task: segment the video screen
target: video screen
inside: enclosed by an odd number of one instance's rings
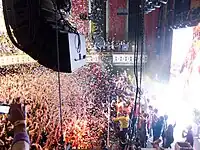
[[[171,77],[174,77],[179,74],[186,57],[189,50],[192,44],[193,36],[193,27],[187,27],[189,28],[185,28],[175,29],[173,32],[172,50],[171,61],[171,67],[170,74],[171,72]]]
[[[191,27],[175,29],[173,30],[172,53],[171,58],[170,81],[168,87],[169,92],[168,94],[170,97],[166,99],[169,104],[169,107],[174,107],[172,113],[177,115],[174,115],[174,119],[178,124],[175,133],[175,138],[181,140],[180,136],[183,129],[190,124],[190,125],[194,126],[193,128],[195,133],[196,133],[195,127],[193,122],[194,122],[194,111],[199,110],[198,106],[200,105],[199,99],[199,95],[200,75],[200,52],[199,54],[200,46],[200,38],[199,34],[200,25]],[[177,112],[177,105],[180,108]]]
[[[170,82],[174,84],[179,85],[179,90],[180,88],[184,99],[187,100],[192,101],[193,105],[197,105],[198,101],[199,94],[198,89],[198,85],[200,85],[200,55],[199,51],[200,47],[200,37],[199,33],[200,29],[200,25],[196,25],[198,26],[190,27],[186,28],[176,29],[173,32],[172,52],[171,59],[171,69],[170,74],[171,72]]]

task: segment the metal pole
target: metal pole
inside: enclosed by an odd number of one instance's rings
[[[110,147],[110,131],[109,133],[110,129],[110,110],[111,112],[110,107],[110,99],[108,96],[108,123],[107,136],[107,146]]]
[[[109,35],[109,12],[110,14],[109,9],[109,0],[106,0],[106,19],[105,17],[106,23],[106,31],[105,33],[106,37],[106,41],[108,39]]]
[[[88,0],[88,12],[90,15],[92,11],[91,10],[91,6],[92,8],[91,4],[91,0]],[[92,23],[90,19],[89,21],[89,30],[90,36],[92,33]]]

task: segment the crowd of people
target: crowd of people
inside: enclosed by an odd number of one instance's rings
[[[0,56],[5,56],[14,55],[22,53],[22,52],[17,49],[11,42],[9,39],[8,35],[4,32],[0,32]]]
[[[152,141],[152,145],[156,147],[157,141],[162,141],[162,146],[169,149],[174,141],[173,132],[176,124],[168,124],[167,122],[168,116],[159,115],[158,109],[153,107],[146,91],[142,91],[143,94],[140,98],[140,102],[135,103],[135,96],[136,88],[126,73],[119,75],[111,75],[109,69],[103,71],[102,65],[96,63],[90,64],[72,74],[67,74],[61,73],[61,97],[62,117],[63,123],[61,128],[60,119],[60,111],[58,83],[58,78],[57,73],[50,70],[36,63],[33,64],[28,64],[11,66],[7,66],[4,68],[0,68],[0,103],[10,104],[13,100],[19,100],[26,104],[27,118],[27,128],[30,138],[33,147],[37,147],[37,149],[50,149],[57,148],[63,143],[69,143],[76,148],[93,148],[98,149],[101,140],[107,138],[107,129],[109,114],[110,114],[110,141],[116,144],[116,139],[121,138],[118,133],[120,130],[120,125],[114,124],[118,121],[125,115],[125,117],[129,116],[136,103],[136,109],[135,113],[137,134],[140,139],[141,145],[143,147],[147,147],[149,141]],[[13,136],[13,126],[7,119],[7,115],[0,115],[0,125],[1,129],[0,140],[0,144],[9,149]],[[184,135],[189,143],[193,146],[193,140],[191,137],[191,128]],[[108,106],[111,106],[111,113],[108,112]],[[129,128],[129,122],[125,127]],[[64,139],[62,139],[62,135],[64,135]],[[130,118],[126,120],[130,121]]]
[[[167,122],[168,117],[167,115],[163,116],[159,116],[158,114],[158,110],[155,108],[154,110],[151,104],[148,108],[148,112],[147,113],[144,109],[144,105],[142,105],[142,107],[140,111],[136,112],[137,113],[139,113],[135,115],[138,116],[136,123],[137,135],[139,137],[140,141],[141,147],[145,148],[151,146],[156,147],[161,146],[164,148],[171,148],[171,145],[174,141],[174,134],[173,136],[175,126],[176,124],[173,125],[171,124],[168,125]],[[121,108],[120,116],[117,116],[117,118],[114,118],[114,121],[121,121],[120,124],[124,124],[123,120],[126,118],[122,117],[125,110]],[[129,116],[129,112],[125,112],[126,115]],[[151,145],[148,145],[148,143],[151,143]],[[123,107],[122,105],[119,107]],[[127,122],[129,121],[127,120],[126,120]],[[128,126],[125,127],[128,128]]]
[[[51,149],[56,147],[59,145],[61,136],[61,128],[59,114],[59,101],[58,84],[57,73],[51,71],[39,65],[32,65],[20,66],[4,70],[0,77],[1,86],[0,91],[0,102],[10,104],[13,99],[19,98],[22,102],[26,103],[27,111],[27,123],[28,127],[27,129],[30,136],[31,142],[33,145],[35,144],[44,149]],[[72,75],[61,74],[61,86],[62,112],[64,140],[66,143],[71,142],[73,147],[84,148],[99,146],[99,139],[104,132],[106,125],[105,109],[107,109],[101,105],[105,105],[106,100],[101,88],[106,88],[105,83],[107,81],[105,75],[97,77],[99,72],[95,73],[98,69],[99,66],[93,65],[82,69]],[[12,127],[9,122],[6,121],[6,115],[1,115],[1,123],[2,133],[0,138],[2,144],[8,147],[12,138]]]
[[[72,143],[72,147],[83,148],[89,148],[99,146],[101,139],[106,139],[108,120],[108,104],[110,101],[111,107],[111,118],[115,117],[120,116],[120,111],[125,109],[129,115],[134,104],[134,98],[135,88],[131,85],[129,80],[126,75],[116,76],[109,76],[108,73],[102,71],[101,65],[95,64],[91,64],[86,67],[81,69],[75,73],[71,74],[61,74],[61,89],[62,111],[62,118],[63,122],[62,129],[65,143]],[[59,113],[59,97],[57,73],[47,69],[37,64],[29,64],[27,65],[12,66],[5,68],[1,68],[0,82],[1,86],[0,91],[0,99],[1,103],[10,104],[13,99],[19,99],[26,104],[27,116],[27,128],[32,145],[36,145],[41,149],[50,149],[58,147],[61,142],[61,129]],[[1,115],[1,124],[2,132],[0,137],[2,145],[9,147],[12,137],[12,133],[13,133],[11,124],[7,122],[6,115]],[[145,97],[145,103],[141,104],[141,109],[145,109],[145,114],[146,112],[148,103]],[[139,112],[139,102],[137,105],[138,110],[136,115],[145,116]],[[117,130],[113,129],[116,131],[110,135],[116,138],[115,134]],[[110,119],[111,123],[115,123]]]
[[[136,129],[136,135],[140,140],[141,147],[145,148],[148,147],[152,147],[156,148],[160,147],[164,149],[171,148],[175,142],[174,135],[174,131],[176,126],[176,122],[168,122],[168,114],[162,114],[159,109],[152,105],[149,94],[147,92],[143,92],[143,95],[137,100],[140,100],[140,103],[136,103],[134,102],[135,94],[135,89],[137,88],[130,86],[126,86],[128,85],[127,81],[128,81],[126,77],[121,77],[121,79],[117,81],[116,91],[118,91],[117,99],[113,103],[113,123],[119,122],[119,125],[117,126],[114,124],[113,128],[117,134],[116,136],[124,142],[129,138],[128,136],[131,127]],[[182,134],[182,138],[193,147],[194,145],[194,136],[192,126],[188,126],[187,129],[181,129],[183,130]],[[136,118],[134,126],[130,126],[133,120],[130,120],[131,115],[130,115],[132,107],[133,109],[135,104],[136,104],[134,117]],[[116,126],[118,129],[116,130]]]
[[[136,118],[135,127],[137,131],[137,135],[139,138],[141,143],[141,147],[145,148],[148,144],[148,142],[152,141],[152,146],[157,146],[153,143],[159,141],[161,141],[158,143],[162,143],[163,148],[171,148],[171,144],[174,142],[174,138],[173,134],[176,124],[168,124],[168,116],[159,113],[158,109],[153,107],[149,98],[147,93],[143,91],[143,95],[140,98],[140,102],[136,103],[135,102],[135,95],[136,87],[128,83],[128,78],[125,76],[121,76],[119,80],[115,81],[116,85],[115,87],[115,91],[117,91],[116,96],[117,98],[113,99],[111,107],[112,107],[112,111],[111,115],[113,118],[113,123],[117,121],[121,122],[120,123],[119,127],[114,124],[113,125],[114,130],[117,134],[118,138],[120,138],[124,141],[127,133],[130,127],[130,121],[133,121],[126,118],[130,117],[131,109],[134,108],[135,103],[136,105],[136,110],[134,116]],[[126,130],[126,132],[123,131]]]
[[[135,121],[135,129],[137,129],[137,135],[140,139],[141,147],[147,147],[149,141],[152,137],[152,146],[157,147],[162,142],[162,147],[166,148],[170,148],[174,140],[173,132],[176,124],[167,124],[168,115],[159,115],[159,110],[152,105],[147,93],[143,90],[143,95],[135,103],[135,98],[136,88],[131,80],[126,74],[118,75],[110,75],[111,70],[102,68],[101,64],[92,63],[79,70],[72,74],[67,74],[61,73],[61,77],[60,82],[58,79],[58,74],[36,63],[32,64],[27,64],[11,66],[0,68],[0,103],[5,104],[11,104],[13,100],[20,101],[26,105],[27,119],[27,130],[30,137],[31,145],[31,149],[45,149],[49,150],[54,149],[58,149],[63,143],[72,145],[73,148],[80,149],[100,149],[101,141],[107,139],[107,126],[110,125],[110,141],[116,144],[116,139],[121,138],[127,138],[125,135],[130,127],[130,118],[133,108],[137,108],[134,113]],[[9,149],[14,136],[13,126],[8,119],[7,114],[0,114],[0,145]],[[13,46],[5,32],[0,32],[0,57],[23,53]],[[110,41],[106,43],[104,50],[108,51],[123,52],[132,49],[129,42],[125,41]],[[82,24],[87,24],[88,22],[81,21],[82,26],[78,29],[83,33],[88,33],[88,28]],[[185,135],[189,143],[193,146],[193,141],[191,137],[191,127]],[[87,47],[93,48],[92,42],[87,39]],[[59,91],[59,82],[61,83],[61,91]],[[83,4],[77,4],[77,6],[83,7]],[[115,124],[118,120],[121,124]],[[71,16],[78,16],[75,13]],[[76,17],[74,20],[80,20]],[[111,106],[109,111],[108,106]],[[120,128],[123,128],[122,133]],[[72,10],[75,12],[79,10]],[[73,3],[77,2],[74,0]]]

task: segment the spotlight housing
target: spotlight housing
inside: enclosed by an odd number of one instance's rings
[[[154,2],[154,7],[156,8],[160,8],[161,6],[161,2],[160,2],[157,0]]]
[[[147,10],[148,9],[151,11],[155,10],[153,3],[149,3],[147,6]]]
[[[160,0],[160,3],[165,4],[167,4],[168,0]]]

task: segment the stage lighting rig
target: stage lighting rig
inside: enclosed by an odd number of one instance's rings
[[[163,5],[161,4],[167,4],[168,0],[146,0],[145,3],[144,10],[145,8],[145,14],[147,14],[151,12],[157,8],[159,8]]]
[[[161,0],[159,1],[163,4],[167,4],[168,0]]]
[[[147,3],[147,7],[150,11],[154,11],[155,9],[154,4],[153,3],[149,3],[148,5]]]
[[[155,8],[160,8],[161,6],[161,2],[159,0],[155,0],[153,3]]]
[[[145,15],[146,14],[147,14],[153,11],[154,9],[155,11],[155,8],[152,2],[153,1],[146,1],[144,8]]]
[[[151,12],[148,8],[148,7],[145,6],[144,11],[145,14],[147,14]]]

